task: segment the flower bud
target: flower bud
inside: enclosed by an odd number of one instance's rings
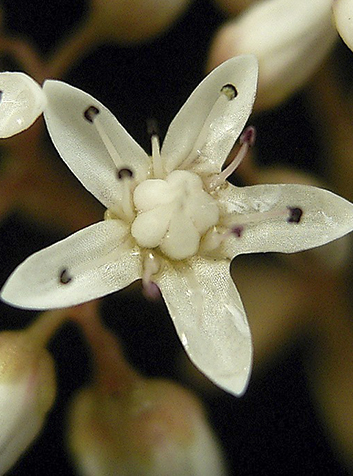
[[[251,4],[255,2],[255,0],[216,0],[216,2],[215,3],[219,5],[225,12],[231,15],[235,15],[246,8],[248,8]]]
[[[54,366],[53,361],[48,351],[37,343],[29,331],[10,331],[0,333],[0,420],[1,424],[0,439],[0,475],[4,474],[16,461],[38,435],[42,427],[46,415],[53,403],[55,396],[56,388]]]
[[[19,72],[2,72],[0,75],[0,138],[7,138],[21,132],[31,126],[43,111],[46,103],[46,97],[40,85],[27,75]]]
[[[291,94],[304,85],[317,68],[332,46],[337,36],[332,20],[331,8],[332,0],[264,0],[257,2],[243,14],[220,29],[214,38],[207,67],[212,69],[224,61],[234,56],[251,53],[255,55],[259,62],[259,81],[257,99],[254,106],[259,110],[273,108],[288,98]]]
[[[155,379],[147,380],[139,379],[132,388],[120,394],[103,393],[93,386],[82,390],[77,394],[72,404],[69,422],[69,445],[80,475],[85,476],[168,476],[223,476],[225,471],[220,450],[208,425],[201,405],[192,394],[178,385],[164,380]]]
[[[353,50],[353,0],[333,0],[333,9],[334,19],[336,23],[337,29],[340,35],[349,48]]]
[[[92,0],[91,23],[94,24],[97,33],[108,40],[115,40],[119,42],[126,43],[141,41],[152,37],[160,33],[169,27],[172,22],[185,10],[191,0]]]

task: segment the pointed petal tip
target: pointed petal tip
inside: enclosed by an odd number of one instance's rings
[[[239,398],[243,396],[248,388],[251,372],[251,367],[244,369],[244,373],[240,374],[238,373],[231,375],[223,377],[218,377],[214,378],[211,376],[206,375],[214,384],[222,389],[227,392]]]

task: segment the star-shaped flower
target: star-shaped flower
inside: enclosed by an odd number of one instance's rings
[[[70,306],[110,294],[141,278],[146,292],[151,294],[160,289],[180,338],[192,362],[217,385],[236,395],[242,394],[248,382],[252,359],[251,335],[241,300],[229,273],[230,259],[241,253],[277,251],[294,252],[324,244],[353,230],[353,205],[328,191],[304,185],[263,185],[238,188],[227,182],[227,178],[253,141],[253,131],[250,127],[242,134],[240,150],[233,162],[221,173],[222,166],[246,122],[251,111],[255,95],[257,78],[257,62],[254,56],[241,56],[225,62],[211,73],[195,90],[170,125],[161,150],[157,136],[152,135],[152,157],[148,156],[105,107],[89,95],[62,82],[49,80],[43,86],[48,101],[44,113],[49,133],[62,158],[87,189],[107,207],[105,220],[86,228],[30,257],[15,270],[2,290],[2,298],[13,305],[25,308],[42,309]]]

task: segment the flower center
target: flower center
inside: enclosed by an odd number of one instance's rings
[[[199,176],[191,172],[182,170],[175,170],[168,175],[165,180],[159,179],[149,179],[139,184],[135,189],[133,195],[133,202],[138,214],[132,224],[131,233],[141,247],[148,248],[154,248],[159,247],[161,251],[171,259],[176,260],[181,260],[195,255],[198,251],[201,237],[212,227],[217,224],[219,217],[219,209],[216,201],[211,195],[204,191],[202,181]]]

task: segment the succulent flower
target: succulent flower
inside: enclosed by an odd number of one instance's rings
[[[152,134],[152,157],[148,156],[106,108],[91,96],[62,82],[50,80],[45,82],[44,89],[48,101],[44,116],[51,137],[62,158],[87,189],[106,206],[105,220],[90,226],[31,256],[14,271],[2,290],[2,299],[18,307],[36,309],[56,308],[78,304],[119,290],[141,278],[146,293],[153,295],[160,289],[180,338],[192,362],[215,383],[233,394],[240,395],[245,391],[251,369],[252,355],[251,335],[242,303],[229,273],[230,260],[238,254],[274,251],[289,253],[319,246],[349,233],[353,228],[353,204],[328,191],[305,185],[263,185],[238,188],[226,181],[254,141],[254,130],[248,127],[241,136],[239,152],[222,172],[222,166],[244,126],[251,111],[255,95],[257,78],[257,62],[254,56],[240,56],[227,61],[214,70],[195,90],[170,125],[161,150],[157,135]]]
[[[45,95],[39,84],[26,74],[18,72],[1,72],[0,77],[0,138],[6,138],[18,133],[30,127],[43,111],[46,103]]]

